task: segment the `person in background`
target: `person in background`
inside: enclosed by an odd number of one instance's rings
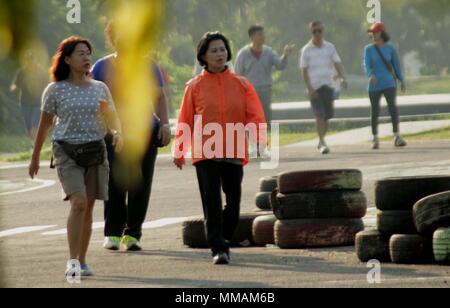
[[[339,56],[334,45],[324,39],[325,25],[319,21],[310,22],[309,28],[311,35],[311,40],[302,48],[300,59],[300,70],[310,98],[311,104],[316,120],[316,127],[319,138],[319,142],[318,149],[321,154],[329,154],[330,150],[325,139],[329,126],[329,120],[333,118],[334,114],[334,102],[336,95],[334,86],[336,82],[334,78],[337,70],[339,80],[343,88],[347,88],[347,83],[343,67]]]
[[[369,80],[368,91],[371,104],[371,122],[373,137],[372,149],[377,150],[380,146],[378,131],[378,121],[380,113],[380,102],[383,95],[386,98],[392,121],[394,136],[394,147],[405,147],[407,144],[400,134],[400,123],[398,110],[396,102],[397,92],[397,78],[400,82],[400,87],[403,94],[406,90],[406,87],[398,55],[393,45],[388,43],[390,41],[390,37],[386,30],[385,24],[381,22],[372,25],[368,30],[372,37],[373,43],[366,46],[364,52],[364,68]]]
[[[109,193],[109,199],[105,203],[104,213],[105,219],[104,233],[105,237],[103,247],[108,250],[117,250],[121,248],[127,251],[138,251],[142,250],[140,242],[142,235],[142,225],[145,220],[149,204],[154,173],[155,163],[159,146],[164,147],[170,143],[171,135],[169,122],[167,101],[163,91],[164,82],[159,66],[155,63],[149,60],[149,72],[153,73],[158,84],[159,92],[154,108],[156,112],[153,116],[152,122],[148,126],[152,131],[151,140],[142,140],[149,145],[141,162],[141,169],[142,179],[138,186],[126,189],[118,183],[119,175],[115,174],[114,168],[110,168]],[[93,79],[104,81],[112,90],[115,74],[115,64],[120,54],[120,50],[116,50],[116,52],[97,61],[92,69]],[[107,145],[109,165],[113,166],[117,158],[112,146],[113,136],[109,133],[105,139]],[[114,28],[114,22],[109,22],[105,30],[108,41],[114,49],[117,44],[117,39]]]
[[[53,82],[48,85],[43,94],[42,101],[42,111],[33,153],[29,168],[29,174],[32,179],[37,175],[40,168],[40,153],[44,142],[54,122],[54,118],[57,119],[53,132],[53,150],[54,160],[60,182],[62,186],[65,201],[70,201],[71,208],[67,224],[67,233],[70,252],[70,259],[67,264],[66,275],[71,275],[75,272],[80,272],[82,277],[94,274],[85,261],[92,231],[93,211],[95,200],[108,200],[108,187],[109,167],[106,155],[106,147],[103,140],[109,128],[112,138],[112,146],[116,152],[120,152],[123,145],[121,133],[121,127],[109,89],[103,82],[92,80],[89,76],[91,65],[92,46],[88,40],[76,37],[70,37],[61,42],[56,53],[53,58],[53,63],[50,71]],[[86,148],[89,156],[84,157],[83,161],[89,160],[89,165],[84,165],[76,153],[83,152]]]
[[[36,135],[41,113],[40,106],[40,97],[48,82],[48,75],[44,69],[43,69],[32,51],[28,51],[25,56],[23,67],[18,70],[15,75],[10,87],[10,90],[17,93],[22,115],[27,131],[28,137],[34,142]]]
[[[172,104],[174,93],[172,88],[170,84],[171,80],[169,75],[165,69],[163,67],[159,66],[163,79],[164,86],[163,87],[163,91],[167,102],[169,115],[174,114],[174,108]]]
[[[264,113],[270,129],[270,125],[272,120],[272,111],[271,107],[273,82],[272,77],[273,69],[284,70],[287,66],[288,62],[288,58],[292,51],[295,45],[286,45],[281,57],[270,47],[265,45],[265,36],[264,27],[259,25],[254,25],[249,28],[248,33],[251,43],[240,50],[237,55],[235,63],[235,72],[249,79],[257,91],[259,98],[263,105]]]
[[[228,264],[230,260],[230,250],[229,243],[232,238],[239,221],[243,174],[243,167],[248,161],[245,132],[230,140],[223,139],[217,142],[224,144],[217,152],[217,144],[215,153],[205,153],[204,149],[209,136],[201,137],[201,144],[197,144],[194,140],[195,131],[213,125],[220,128],[223,135],[229,125],[243,125],[254,124],[258,129],[252,136],[261,140],[261,144],[265,144],[266,131],[260,127],[267,127],[262,107],[254,87],[247,79],[232,72],[227,67],[226,63],[232,59],[232,55],[228,39],[222,34],[218,32],[207,32],[199,42],[197,50],[197,58],[200,64],[205,68],[201,74],[187,83],[181,107],[177,130],[174,155],[174,163],[179,169],[183,169],[187,152],[192,144],[193,162],[196,169],[205,220],[205,226],[208,243],[212,251],[213,264]],[[226,194],[226,206],[223,210],[221,190]],[[201,116],[202,127],[198,127],[198,120]],[[182,129],[188,127],[188,132]],[[195,155],[199,150],[201,155]],[[239,144],[243,145],[240,149]]]

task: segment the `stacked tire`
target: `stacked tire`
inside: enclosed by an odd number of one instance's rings
[[[431,195],[420,200],[414,205],[413,212],[415,226],[420,233],[429,238],[432,243],[432,248],[434,260],[439,263],[446,264],[450,264],[450,191],[446,191],[438,194]]]
[[[277,219],[273,214],[273,211],[268,215],[263,215],[256,218],[253,223],[252,230],[252,235],[254,242],[256,246],[264,247],[268,245],[274,245],[274,226]],[[268,210],[272,211],[271,201],[270,201],[272,192],[277,190],[278,183],[278,176],[269,176],[260,179],[259,184],[259,191],[256,196],[255,202],[258,209],[264,211]]]
[[[270,201],[271,195],[272,192],[277,189],[277,176],[268,176],[270,177],[265,177],[260,179],[259,184],[259,192],[256,194],[255,199],[255,203],[257,208],[261,210],[271,210],[271,205]]]
[[[205,227],[205,221],[203,216],[193,216],[195,217],[190,217],[184,220],[182,224],[182,234],[183,244],[191,248],[207,248],[209,247],[206,236]],[[239,222],[233,237],[230,243],[232,247],[243,247],[253,246],[255,244],[252,231],[253,221],[260,216],[264,216],[271,215],[271,212],[266,212],[263,211],[259,212],[241,214]]]
[[[274,214],[273,220],[277,219],[274,226],[274,244],[283,249],[341,246],[354,245],[355,235],[365,228],[361,218],[365,216],[367,209],[367,199],[361,190],[362,182],[362,173],[358,170],[322,170],[320,171],[303,171],[282,173],[278,177],[278,189],[272,192],[271,199],[271,204]]]
[[[372,230],[359,233],[356,237],[356,252],[359,259],[364,262],[374,259],[384,262],[391,262],[402,264],[418,264],[432,261],[432,239],[430,235],[438,228],[445,226],[447,221],[450,225],[450,218],[440,214],[439,210],[433,210],[433,204],[446,202],[435,195],[432,199],[422,198],[450,189],[450,177],[431,176],[433,177],[413,177],[389,178],[377,182],[375,188],[375,198],[377,210],[377,230]],[[440,209],[446,208],[443,204]],[[430,215],[435,218],[430,220]]]

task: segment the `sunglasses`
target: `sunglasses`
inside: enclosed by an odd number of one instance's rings
[[[323,30],[321,29],[315,29],[311,32],[314,34],[322,34],[323,32]]]

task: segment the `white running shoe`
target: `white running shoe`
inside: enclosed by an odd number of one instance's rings
[[[121,241],[120,237],[105,237],[104,243],[103,246],[104,249],[116,251],[119,250],[120,246],[120,241]]]

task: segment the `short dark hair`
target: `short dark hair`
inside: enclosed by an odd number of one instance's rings
[[[207,67],[207,63],[202,59],[203,57],[207,52],[212,41],[221,40],[223,41],[227,50],[228,54],[227,62],[232,60],[232,54],[229,41],[223,34],[217,31],[218,32],[208,32],[204,34],[204,35],[201,39],[197,47],[197,59],[201,66],[206,67]]]
[[[65,38],[60,44],[57,51],[53,57],[52,65],[50,69],[50,76],[52,81],[62,81],[68,78],[70,73],[70,69],[69,65],[65,62],[65,58],[71,56],[75,50],[78,44],[85,44],[88,48],[91,53],[93,49],[91,43],[86,39],[78,37],[73,37]]]
[[[380,34],[381,39],[386,43],[390,41],[390,39],[391,39],[389,34],[385,31],[382,31]]]
[[[258,32],[262,32],[264,31],[264,27],[261,25],[253,25],[248,29],[248,33],[249,37],[251,37]]]
[[[313,21],[309,23],[309,29],[312,30],[313,28],[318,26],[321,25],[323,26],[324,25],[323,22],[319,21],[315,20],[317,21]]]

